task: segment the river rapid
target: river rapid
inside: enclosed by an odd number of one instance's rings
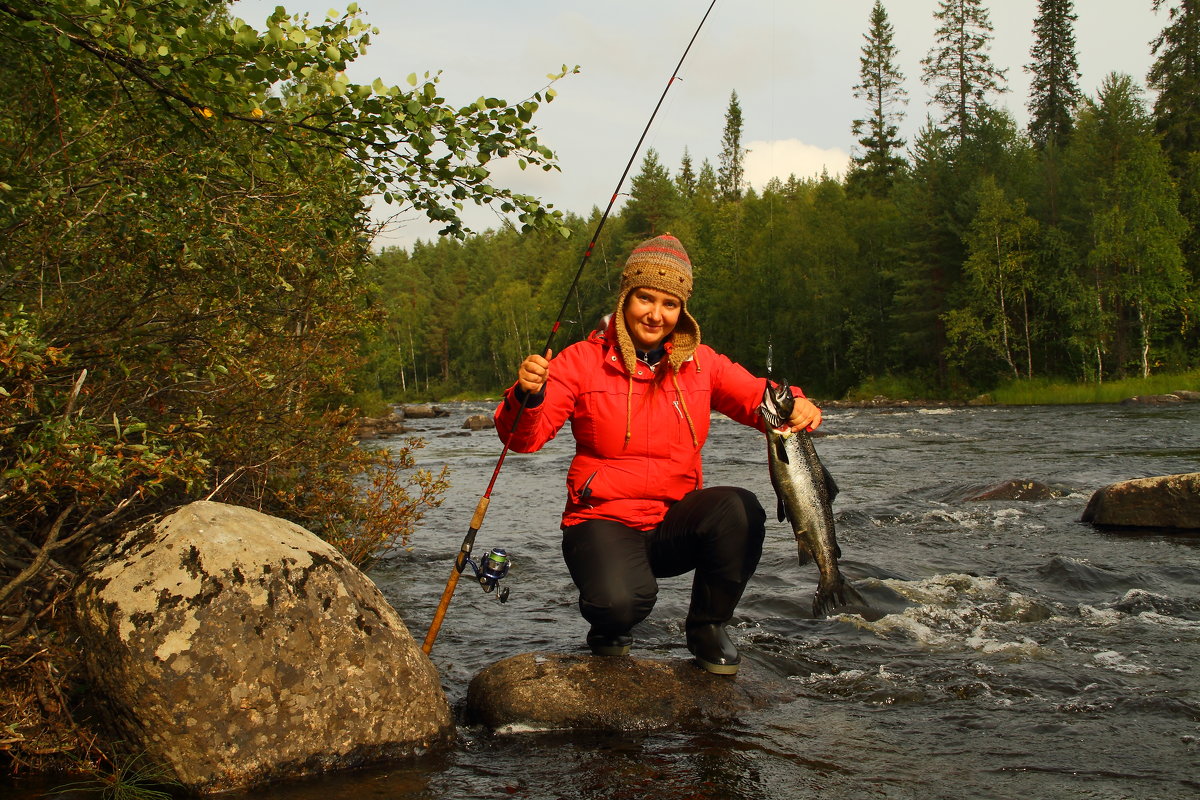
[[[770,515],[765,555],[730,628],[744,658],[739,680],[763,682],[777,692],[778,702],[718,731],[627,734],[493,733],[461,726],[456,749],[415,763],[255,792],[254,796],[293,800],[348,798],[751,798],[1194,798],[1200,791],[1200,537],[1151,531],[1108,533],[1077,521],[1093,490],[1118,480],[1200,470],[1200,404],[1166,407],[1108,406],[830,410],[816,444],[842,489],[834,505],[844,572],[873,604],[891,613],[871,623],[858,616],[812,619],[815,567],[798,567],[791,529]],[[452,702],[460,709],[472,675],[497,660],[526,651],[583,652],[584,625],[559,549],[558,520],[573,443],[566,430],[539,454],[507,456],[475,552],[504,546],[513,558],[508,604],[462,581],[432,654]],[[461,431],[466,416],[492,410],[485,404],[453,404],[448,417],[414,422],[427,444],[418,457],[422,467],[450,466],[453,484],[444,506],[431,513],[407,551],[371,572],[420,641],[501,448],[494,431]],[[762,435],[717,415],[705,453],[707,485],[745,485],[774,512]],[[654,614],[635,630],[635,655],[686,660],[682,629],[690,578],[665,579]],[[979,489],[1008,479],[1037,480],[1055,488],[1057,497],[1041,501],[968,501]]]
[[[871,623],[858,616],[812,618],[815,566],[799,567],[790,528],[776,521],[762,435],[717,415],[705,453],[707,485],[736,484],[756,491],[769,513],[766,552],[729,629],[744,658],[738,679],[768,686],[778,701],[716,731],[611,734],[557,732],[494,734],[460,724],[457,747],[413,762],[261,789],[237,797],[297,800],[503,798],[611,798],[793,800],[800,798],[1196,798],[1200,787],[1200,537],[1152,531],[1104,532],[1077,521],[1092,491],[1117,480],[1200,470],[1200,403],[1168,407],[1110,406],[830,410],[815,444],[842,489],[834,505],[844,573],[885,616]],[[432,654],[452,703],[460,711],[471,676],[495,661],[527,651],[583,652],[585,627],[560,553],[558,523],[573,443],[566,430],[539,454],[507,456],[474,552],[504,546],[513,559],[507,604],[462,580]],[[462,431],[466,416],[492,411],[487,404],[450,404],[448,418],[413,421],[427,445],[417,456],[423,468],[450,467],[453,484],[443,507],[430,513],[407,551],[374,567],[372,576],[422,641],[472,514],[501,452],[495,431]],[[682,629],[691,577],[664,580],[654,614],[635,630],[635,656],[688,660]],[[967,501],[984,487],[1011,479],[1037,480],[1057,490],[1049,501]]]

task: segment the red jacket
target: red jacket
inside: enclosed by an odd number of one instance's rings
[[[703,485],[701,451],[709,430],[710,412],[714,409],[744,424],[762,429],[759,413],[765,382],[703,343],[682,366],[674,381],[668,373],[652,384],[655,373],[640,361],[632,382],[619,354],[611,325],[606,332],[593,332],[587,339],[567,347],[552,360],[542,403],[526,408],[508,445],[515,452],[534,452],[550,440],[569,419],[577,450],[567,475],[568,498],[562,521],[564,528],[591,519],[608,519],[646,531],[659,524],[671,504]],[[520,403],[513,385],[494,415],[501,440],[508,438]],[[665,357],[657,369],[670,370]]]

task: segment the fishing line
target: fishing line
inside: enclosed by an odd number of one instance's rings
[[[777,151],[776,112],[776,48],[778,25],[778,6],[773,2],[771,6],[772,23],[771,28],[770,51],[770,152],[769,159],[772,177],[777,175],[775,156]],[[768,202],[768,240],[767,257],[769,282],[774,279],[776,266],[775,261],[776,230],[775,225],[775,198],[766,198],[767,192],[764,185],[764,197]],[[766,377],[770,381],[773,376],[773,333],[775,329],[773,292],[767,290],[766,295],[767,326]]]
[[[683,52],[670,78],[667,82],[642,132],[587,246],[541,352],[550,352],[574,292],[618,196],[670,88],[678,78],[679,71],[716,3],[712,0],[709,6]],[[477,506],[422,647],[424,653],[429,654],[436,639],[461,573],[471,561],[470,556],[477,533],[484,520],[494,486],[509,450],[511,440],[532,395],[525,394],[513,420],[509,435],[506,439],[487,487]]]

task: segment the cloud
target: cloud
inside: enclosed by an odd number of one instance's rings
[[[825,170],[832,177],[845,174],[849,165],[850,155],[837,148],[824,149],[793,138],[770,141],[751,141],[745,146],[748,151],[745,160],[745,177],[748,183],[756,189],[760,189],[772,178],[776,177],[786,181],[792,174],[801,179],[817,177]]]

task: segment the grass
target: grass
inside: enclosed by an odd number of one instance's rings
[[[1179,373],[1152,375],[1147,378],[1132,378],[1100,383],[1072,383],[1041,379],[1015,381],[1002,385],[989,393],[991,399],[998,404],[1011,405],[1056,405],[1073,404],[1116,403],[1135,396],[1161,395],[1177,391],[1200,391],[1200,369]]]
[[[166,769],[155,764],[143,755],[139,754],[120,758],[115,761],[111,772],[94,771],[88,780],[57,787],[54,791],[61,794],[80,793],[102,800],[173,800],[175,790],[182,787]]]

